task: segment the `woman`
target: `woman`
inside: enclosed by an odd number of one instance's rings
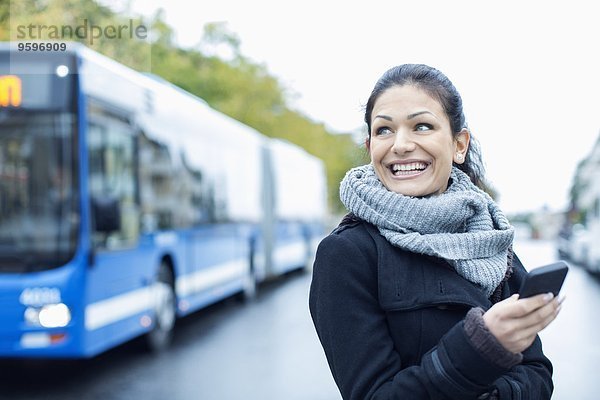
[[[350,212],[339,225],[320,245],[316,257],[310,294],[310,311],[333,375],[344,399],[549,399],[553,390],[551,362],[544,356],[537,333],[549,324],[559,312],[561,301],[550,294],[520,300],[515,294],[527,273],[512,252],[513,229],[493,200],[481,189],[483,170],[477,147],[466,126],[460,96],[448,78],[432,67],[410,64],[389,69],[378,81],[367,103],[365,117],[369,135],[366,143],[371,159],[371,164],[350,170],[340,185],[340,198]]]

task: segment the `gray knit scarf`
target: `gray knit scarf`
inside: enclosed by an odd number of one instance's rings
[[[371,164],[351,169],[342,181],[340,187],[340,199],[347,209],[358,217],[376,226],[384,237],[393,245],[412,252],[438,257],[447,260],[462,277],[482,287],[489,297],[504,278],[507,268],[507,259],[508,249],[513,240],[514,230],[502,212],[489,195],[474,185],[466,174],[454,166],[450,175],[451,183],[445,192],[437,196],[423,197],[411,197],[392,192],[385,188],[377,177]]]

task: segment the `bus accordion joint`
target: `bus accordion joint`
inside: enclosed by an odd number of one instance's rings
[[[21,105],[22,99],[22,84],[21,80],[18,76],[14,75],[0,75],[0,107],[10,107],[8,106],[18,107]]]

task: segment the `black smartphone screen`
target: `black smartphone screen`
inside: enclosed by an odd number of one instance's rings
[[[553,293],[555,297],[559,295],[558,294],[566,277],[568,270],[568,266],[566,262],[562,261],[558,261],[558,262],[531,270],[523,283],[519,292],[519,297],[524,298],[546,293]]]

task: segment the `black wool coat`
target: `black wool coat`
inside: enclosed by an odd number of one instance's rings
[[[539,338],[523,353],[523,362],[509,369],[499,366],[478,351],[467,336],[463,326],[465,316],[472,307],[490,308],[492,303],[481,289],[463,278],[444,260],[413,253],[392,246],[373,225],[356,219],[342,224],[320,243],[314,265],[309,302],[311,315],[335,381],[344,399],[362,400],[371,399],[485,399],[495,390],[499,399],[550,399],[553,388],[551,362],[544,356]],[[515,258],[512,276],[503,283],[501,297],[506,298],[517,291],[527,271]]]

